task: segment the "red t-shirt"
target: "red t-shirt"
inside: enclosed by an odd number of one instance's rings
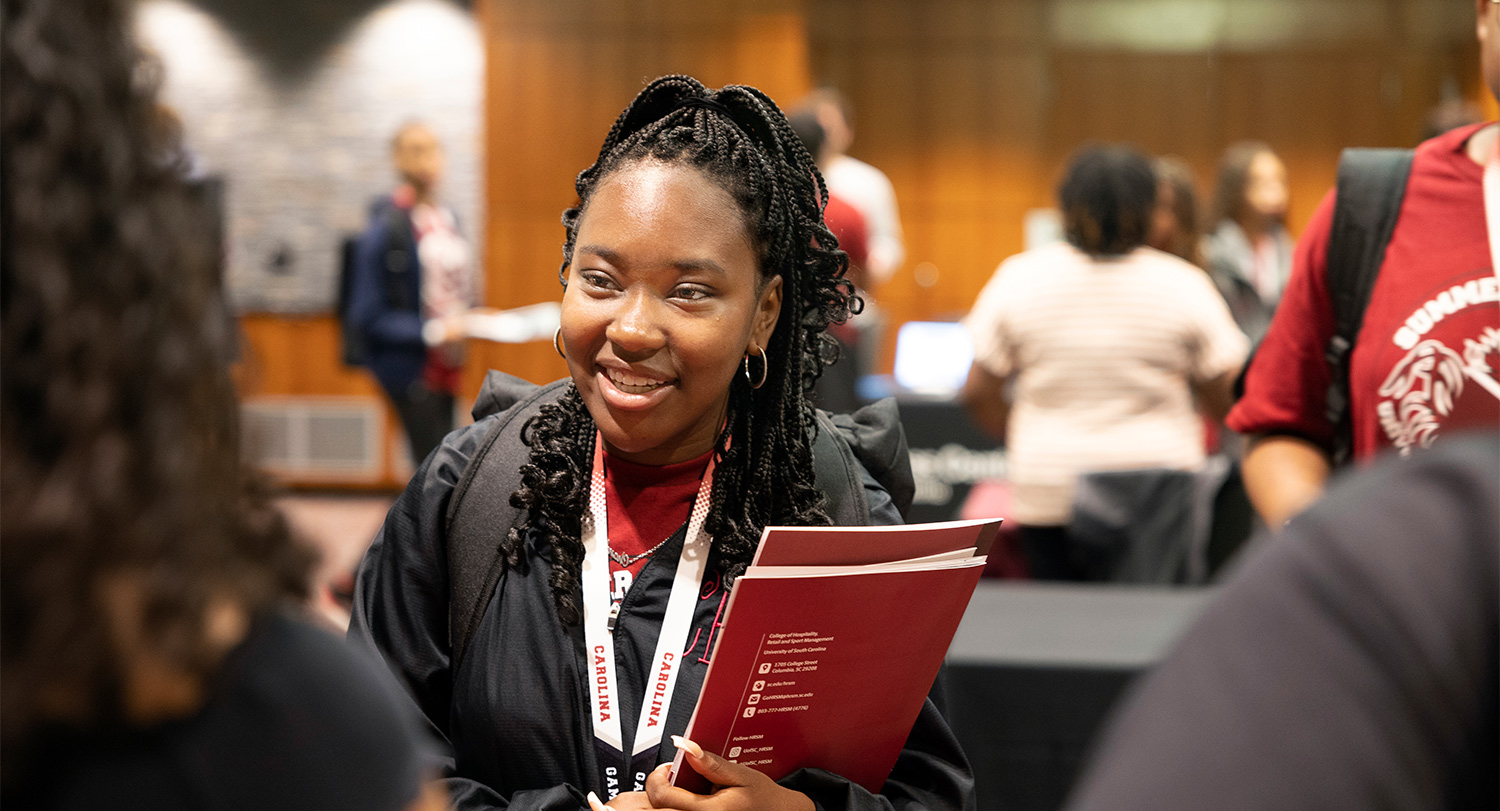
[[[1404,452],[1429,445],[1439,435],[1470,427],[1495,428],[1500,422],[1500,286],[1492,268],[1484,216],[1481,168],[1464,152],[1467,141],[1482,125],[1473,125],[1431,139],[1417,148],[1403,204],[1351,356],[1350,391],[1354,457],[1362,460],[1392,446]],[[1335,431],[1324,415],[1329,369],[1323,352],[1335,328],[1326,279],[1326,256],[1335,195],[1328,193],[1297,246],[1292,275],[1269,330],[1246,376],[1245,395],[1226,419],[1230,427],[1243,433],[1291,433],[1329,447]]]
[[[671,465],[655,466],[635,464],[612,456],[606,451],[604,458],[606,503],[610,548],[628,558],[645,552],[671,536],[687,521],[712,451],[692,460]],[[612,580],[611,596],[613,603],[622,600],[634,579],[655,555],[647,555],[624,568],[610,558],[610,569]]]
[[[841,198],[830,193],[828,203],[824,211],[824,220],[826,225],[838,241],[840,249],[848,255],[850,264],[856,268],[864,268],[868,261],[868,227],[864,216],[853,206]]]

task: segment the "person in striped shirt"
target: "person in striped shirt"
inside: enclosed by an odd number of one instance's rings
[[[1032,575],[1040,579],[1089,579],[1093,575],[1065,532],[1077,479],[1084,472],[1145,468],[1195,469],[1205,460],[1200,410],[1220,419],[1231,405],[1230,386],[1246,356],[1248,343],[1213,284],[1200,269],[1176,257],[1146,246],[1158,184],[1148,157],[1126,146],[1100,146],[1083,149],[1072,161],[1058,189],[1067,241],[1027,251],[1005,261],[986,285],[966,319],[976,355],[961,397],[978,424],[1006,441],[1014,508]]]

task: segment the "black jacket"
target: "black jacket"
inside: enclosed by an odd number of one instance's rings
[[[59,724],[42,728],[21,747],[6,750],[7,781],[0,788],[5,808],[62,811],[265,811],[399,811],[415,801],[432,760],[419,732],[401,705],[402,696],[364,652],[351,650],[343,641],[288,614],[272,611],[256,617],[247,635],[226,657],[206,684],[202,704],[188,716],[140,726],[110,722],[84,731]]]
[[[506,569],[489,595],[469,645],[455,671],[449,638],[450,590],[447,510],[455,488],[492,430],[507,416],[502,410],[452,434],[424,464],[395,505],[360,568],[350,635],[375,647],[407,689],[433,728],[452,748],[447,778],[457,809],[585,809],[584,793],[601,787],[584,681],[586,662],[582,629],[559,623],[548,584],[550,548],[529,543],[522,566]],[[942,716],[929,699],[881,795],[873,795],[833,774],[803,769],[780,782],[828,809],[966,809],[974,807],[973,780],[966,760]],[[636,578],[624,602],[614,635],[622,706],[640,707],[646,669],[664,613],[684,533],[681,528]],[[707,667],[705,652],[725,595],[714,558],[694,616],[694,638],[666,722],[667,735],[684,732]],[[880,429],[866,421],[860,425],[844,421],[837,431],[856,464],[873,523],[900,523],[899,512],[862,461],[905,451],[898,423]],[[493,387],[516,382],[495,378],[475,409],[485,414],[488,402],[509,405],[514,397],[494,397]],[[496,543],[510,527],[498,524],[491,529]],[[622,723],[628,751],[635,725]],[[671,746],[663,746],[660,758],[670,760]],[[560,386],[543,399],[556,399]]]

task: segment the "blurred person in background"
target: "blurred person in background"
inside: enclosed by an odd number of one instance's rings
[[[849,262],[846,277],[860,289],[868,289],[870,278],[870,229],[864,214],[836,191],[830,189],[824,212],[825,223],[838,241],[838,247],[848,255]],[[804,147],[816,159],[826,154],[826,131],[814,110],[803,110],[788,116],[788,122]],[[823,172],[825,164],[820,162],[817,167]]]
[[[1246,338],[1235,326],[1224,303],[1200,268],[1145,245],[1156,203],[1157,179],[1148,159],[1128,146],[1099,146],[1085,149],[1073,158],[1058,189],[1067,242],[1028,251],[1005,261],[986,285],[965,321],[975,345],[975,360],[960,396],[978,424],[1006,442],[1014,498],[1013,509],[1032,576],[1042,579],[1093,579],[1096,575],[1066,532],[1078,476],[1086,472],[1148,468],[1196,469],[1204,460],[1203,430],[1194,405],[1219,418],[1230,404],[1230,386],[1247,352]]]
[[[903,235],[894,189],[886,175],[878,169],[846,154],[854,138],[854,118],[847,99],[834,88],[822,88],[813,92],[802,104],[797,112],[811,112],[824,132],[822,148],[814,156],[825,179],[830,195],[836,195],[860,212],[868,227],[868,258],[864,269],[872,287],[889,280],[905,259]]]
[[[1227,148],[1219,167],[1211,215],[1212,229],[1203,243],[1203,255],[1210,274],[1242,330],[1256,343],[1264,335],[1290,275],[1293,242],[1285,226],[1289,197],[1285,166],[1270,147],[1260,142],[1239,142]]]
[[[1300,811],[1304,809],[1496,809],[1500,782],[1500,680],[1500,436],[1487,433],[1457,438],[1419,458],[1386,462],[1350,477],[1239,568],[1169,656],[1138,684],[1100,739],[1096,752],[1066,808],[1070,811]]]
[[[815,384],[814,401],[816,406],[835,413],[851,412],[859,408],[858,379],[868,372],[860,345],[860,331],[847,321],[829,325],[828,333],[839,343],[838,359],[824,371]],[[837,240],[837,247],[848,255],[848,266],[845,277],[855,284],[856,289],[868,288],[868,230],[863,214],[831,190],[823,214],[825,224]],[[814,111],[804,110],[789,116],[788,122],[808,153],[815,157],[824,153],[825,133]]]
[[[1201,253],[1201,240],[1196,183],[1191,169],[1179,157],[1157,157],[1152,163],[1158,179],[1157,198],[1147,245],[1178,257],[1201,267],[1203,263]]]
[[[1485,189],[1486,165],[1496,163],[1500,129],[1494,122],[1459,127],[1423,143],[1414,151],[1395,223],[1346,363],[1347,403],[1342,421],[1330,420],[1327,405],[1334,372],[1325,354],[1337,329],[1332,297],[1350,292],[1329,289],[1329,251],[1337,189],[1325,196],[1297,246],[1294,273],[1279,311],[1245,376],[1244,394],[1227,420],[1230,427],[1250,437],[1243,464],[1247,491],[1266,523],[1276,528],[1318,498],[1343,448],[1359,463],[1388,448],[1404,454],[1427,447],[1452,430],[1500,425],[1500,287],[1493,258],[1500,234],[1489,232],[1486,219],[1500,209],[1500,185],[1491,200]],[[1500,4],[1475,0],[1482,73],[1491,94],[1500,94]]]
[[[872,372],[879,369],[886,325],[885,315],[873,293],[896,273],[905,259],[903,234],[894,189],[888,177],[877,168],[846,154],[854,139],[854,115],[848,100],[834,88],[826,87],[814,91],[799,106],[798,113],[810,112],[820,124],[824,136],[821,150],[814,155],[831,196],[837,196],[858,211],[866,223],[867,257],[854,280],[863,306],[850,320],[851,326],[859,332],[861,369]]]
[[[474,298],[473,263],[469,246],[460,234],[454,213],[437,201],[436,192],[444,172],[445,158],[441,142],[425,123],[414,121],[402,125],[392,138],[392,161],[402,185],[372,205],[369,227],[355,248],[348,314],[363,337],[367,365],[379,381],[399,415],[408,438],[413,464],[420,464],[454,426],[454,406],[464,361],[464,316]]]
[[[1429,140],[1452,130],[1484,122],[1483,110],[1472,101],[1462,98],[1449,98],[1436,105],[1428,112],[1424,125],[1423,140]]]
[[[1191,168],[1179,158],[1164,155],[1153,160],[1153,167],[1158,177],[1157,198],[1147,245],[1178,257],[1200,267],[1204,266],[1198,198],[1195,179]],[[1204,413],[1205,450],[1211,454],[1225,452],[1238,457],[1239,437],[1224,427],[1222,420]]]
[[[302,619],[314,554],[295,540],[240,461],[236,395],[222,355],[229,336],[216,312],[218,244],[206,236],[184,177],[188,161],[167,137],[155,107],[158,66],[144,61],[126,32],[133,3],[105,0],[85,3],[4,1],[0,69],[5,91],[0,107],[0,367],[0,714],[0,791],[8,808],[395,809],[433,807],[414,727],[370,661]]]

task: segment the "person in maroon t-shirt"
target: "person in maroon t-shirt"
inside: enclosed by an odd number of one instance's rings
[[[1500,421],[1500,286],[1487,237],[1482,182],[1485,163],[1496,159],[1498,125],[1491,123],[1461,127],[1417,147],[1403,203],[1350,358],[1350,404],[1354,458],[1360,462],[1389,447],[1403,454],[1431,445],[1439,436],[1470,427],[1494,428]],[[1334,200],[1332,192],[1323,201],[1297,247],[1292,278],[1267,335],[1246,375],[1245,395],[1228,417],[1229,426],[1252,437],[1243,465],[1247,489],[1261,516],[1277,527],[1318,498],[1331,469],[1329,450],[1335,430],[1323,414],[1330,371],[1323,350],[1335,328],[1326,278],[1326,258]],[[1500,96],[1500,7],[1486,0],[1476,0],[1483,72],[1490,91]]]
[[[839,359],[824,371],[815,386],[814,401],[820,407],[833,412],[851,412],[859,408],[858,380],[869,371],[871,348],[863,342],[876,340],[876,336],[867,334],[852,319],[830,325],[829,332],[840,345]],[[852,282],[863,299],[869,302],[868,290],[873,280],[870,273],[870,227],[865,215],[848,201],[829,191],[823,214],[825,223],[837,240],[839,249],[848,255],[848,266],[843,278]],[[827,165],[827,134],[813,109],[792,114],[788,121],[801,143],[822,169]]]

